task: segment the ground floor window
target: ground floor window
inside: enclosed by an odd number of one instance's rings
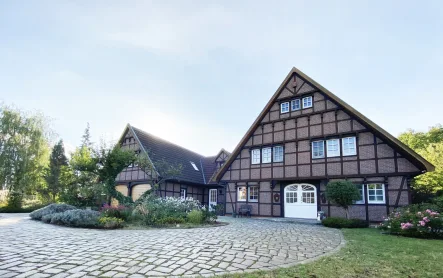
[[[238,187],[237,200],[240,201],[246,201],[247,195],[246,187]]]
[[[181,189],[181,199],[186,199],[186,189]]]
[[[364,186],[363,184],[359,184],[357,185],[356,186],[357,190],[358,190],[360,195],[360,199],[355,201],[355,204],[364,204],[365,202],[364,190]]]
[[[250,186],[249,189],[249,199],[247,199],[251,202],[258,202],[259,190],[258,186]]]
[[[385,195],[384,184],[369,184],[367,185],[368,203],[385,203]]]

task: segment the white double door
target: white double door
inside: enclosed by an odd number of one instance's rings
[[[292,184],[285,187],[284,192],[284,207],[285,217],[298,218],[315,219],[317,216],[317,208],[316,187],[310,184],[303,184]]]

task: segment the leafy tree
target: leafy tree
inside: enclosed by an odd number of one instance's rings
[[[0,184],[10,191],[8,205],[17,207],[21,206],[22,199],[24,194],[31,194],[35,192],[36,188],[44,186],[44,173],[48,163],[49,151],[49,145],[48,143],[51,132],[47,124],[47,119],[40,114],[27,114],[7,106],[0,106]]]
[[[345,180],[337,181],[328,183],[326,187],[326,199],[331,202],[336,204],[340,207],[344,208],[346,213],[346,218],[349,219],[349,208],[353,203],[361,198],[359,191],[353,183]]]
[[[123,195],[115,189],[115,182],[118,174],[124,170],[129,165],[135,162],[137,158],[135,153],[131,150],[126,150],[117,145],[114,145],[108,148],[105,144],[101,144],[103,145],[96,152],[96,162],[97,167],[95,172],[96,172],[98,176],[100,181],[104,184],[108,197],[108,203],[113,198],[117,199],[122,204],[132,203],[132,199]]]
[[[435,171],[426,173],[422,175],[415,177],[412,183],[412,186],[415,192],[419,194],[432,194],[440,190],[443,190],[443,129],[442,125],[437,125],[430,128],[428,132],[417,132],[413,130],[409,130],[399,135],[399,139],[435,166]]]
[[[90,129],[90,125],[88,121],[87,126],[82,137],[82,142],[81,147],[88,147],[86,148],[92,149],[93,145],[91,141]]]
[[[68,166],[62,168],[61,177],[61,181],[64,185],[64,190],[61,194],[60,198],[63,202],[80,207],[92,206],[98,206],[101,202],[105,193],[104,185],[99,182],[99,177],[96,172],[96,161],[91,150],[85,146],[81,146],[75,150],[71,157],[71,159]]]
[[[50,166],[46,175],[45,178],[47,185],[46,189],[52,200],[52,202],[55,202],[57,196],[63,189],[63,185],[60,179],[61,174],[63,166],[68,166],[68,160],[65,155],[65,152],[62,139],[53,147],[50,159]]]

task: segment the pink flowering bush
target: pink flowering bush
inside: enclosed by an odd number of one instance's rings
[[[428,209],[421,211],[419,211],[406,207],[391,213],[379,227],[380,228],[392,234],[396,234],[406,236],[425,238],[443,238],[443,216],[438,212]]]

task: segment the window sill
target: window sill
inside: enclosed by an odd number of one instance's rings
[[[324,159],[326,157],[322,156],[324,157],[312,157],[312,159]]]
[[[369,201],[368,202],[369,206],[371,204],[386,204],[386,202],[384,201],[377,202],[371,201],[373,202]]]
[[[246,202],[246,200],[237,200],[237,202]]]
[[[248,202],[253,203],[258,203],[258,200],[248,200]]]
[[[357,156],[357,154],[350,154],[346,155],[344,154],[341,156],[346,157],[353,156]]]

